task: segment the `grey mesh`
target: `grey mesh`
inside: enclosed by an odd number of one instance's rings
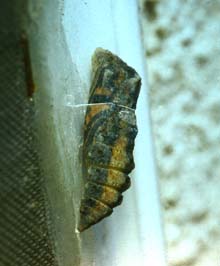
[[[33,103],[27,95],[27,87],[24,60],[24,56],[21,44],[21,30],[19,26],[19,13],[16,9],[18,1],[2,1],[0,11],[0,95],[0,202],[0,266],[44,266],[55,265],[55,260],[53,254],[53,249],[49,235],[45,209],[46,209],[42,187],[43,178],[39,166],[38,153],[35,147],[35,136],[36,130],[34,126],[34,108]]]

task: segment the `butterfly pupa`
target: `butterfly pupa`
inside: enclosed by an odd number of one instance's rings
[[[81,232],[108,216],[113,212],[113,208],[119,205],[122,201],[122,192],[129,188],[130,184],[130,179],[128,175],[135,167],[133,157],[133,153],[135,138],[137,134],[137,129],[135,111],[141,84],[141,79],[135,70],[124,62],[117,56],[108,51],[101,48],[97,48],[92,58],[92,82],[89,95],[88,106],[86,112],[84,126],[83,159],[83,170],[85,181],[84,192],[80,207],[80,213],[78,229]]]

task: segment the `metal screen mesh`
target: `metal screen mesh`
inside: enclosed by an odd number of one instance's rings
[[[33,123],[34,119],[34,110],[33,103],[27,98],[27,87],[25,75],[25,69],[22,46],[21,45],[21,32],[19,31],[17,13],[14,9],[14,1],[2,1],[0,11],[0,107],[0,266],[44,266],[55,265],[51,242],[49,238],[48,229],[45,212],[45,204],[42,189],[42,182],[43,180],[39,166],[38,154],[34,144],[35,131]]]

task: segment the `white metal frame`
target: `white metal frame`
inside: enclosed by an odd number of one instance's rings
[[[47,0],[43,5],[32,0],[29,6],[32,20],[30,28],[30,36],[35,78],[39,92],[37,103],[44,112],[40,117],[41,122],[48,129],[44,130],[44,154],[49,154],[44,157],[46,172],[49,180],[46,184],[51,206],[52,220],[55,220],[53,234],[59,265],[72,266],[78,265],[113,266],[128,266],[133,265],[144,266],[165,266],[165,255],[161,222],[159,201],[150,123],[145,62],[141,41],[138,7],[136,0],[101,0],[71,0],[57,1]],[[142,87],[138,101],[136,113],[139,133],[136,139],[134,159],[136,167],[132,174],[132,187],[124,195],[123,204],[115,209],[112,215],[82,234],[75,233],[75,216],[78,210],[74,197],[74,190],[70,187],[78,185],[73,176],[75,169],[67,167],[71,164],[72,145],[66,147],[64,143],[70,143],[74,138],[69,130],[68,121],[65,117],[70,117],[73,113],[77,114],[77,109],[74,105],[86,103],[90,83],[91,57],[96,47],[108,49],[120,57],[137,71],[142,79]],[[48,157],[55,153],[52,163],[48,165]],[[64,182],[64,189],[60,188]],[[74,119],[72,126],[74,128]]]

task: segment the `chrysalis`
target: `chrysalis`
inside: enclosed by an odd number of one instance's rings
[[[81,200],[79,225],[77,230],[82,231],[95,224],[113,212],[113,208],[120,204],[122,200],[122,192],[129,188],[130,184],[130,179],[128,175],[134,168],[133,153],[135,138],[137,134],[137,130],[135,112],[137,99],[139,94],[141,83],[141,79],[135,70],[109,51],[97,48],[92,58],[92,65],[93,75],[88,104],[85,118],[84,129],[83,158],[85,183],[83,200]]]

